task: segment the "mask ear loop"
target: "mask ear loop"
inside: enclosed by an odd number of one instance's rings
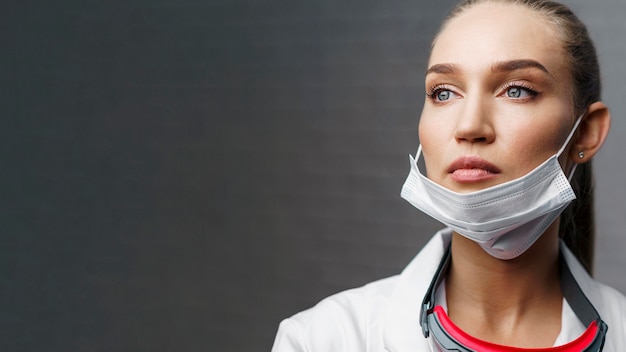
[[[420,143],[416,152],[415,157],[415,163],[417,164],[418,161],[421,154],[422,148],[422,147],[421,143]]]
[[[578,117],[578,118],[575,122],[575,123],[567,138],[566,138],[565,142],[560,149],[557,154],[557,157],[561,157],[560,156],[568,145],[571,139],[577,130],[577,129],[583,118],[584,114],[583,114]],[[578,164],[576,162],[570,171],[567,177],[570,183]]]
[[[410,161],[414,164],[411,166],[415,168],[414,169],[421,175],[424,176],[426,175],[423,175],[421,170],[420,170],[418,162],[421,155],[422,150],[422,146],[420,142],[414,158],[409,154]]]
[[[571,180],[576,170],[578,164],[574,164],[574,165],[570,171],[567,177],[568,180],[571,184]]]

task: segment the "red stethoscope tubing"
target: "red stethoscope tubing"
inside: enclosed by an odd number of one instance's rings
[[[586,331],[575,340],[563,345],[546,348],[523,348],[506,346],[492,343],[478,339],[468,334],[451,321],[442,306],[439,305],[435,307],[433,312],[446,332],[458,342],[470,349],[483,352],[574,352],[584,351],[594,340],[598,332],[598,326],[595,320],[591,323]]]

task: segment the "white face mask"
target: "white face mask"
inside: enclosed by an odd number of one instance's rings
[[[582,118],[582,115],[577,121],[562,147],[558,152],[526,175],[504,183],[475,192],[461,194],[440,186],[423,175],[418,168],[417,161],[421,153],[421,143],[418,149],[415,159],[409,155],[411,166],[410,172],[401,192],[401,197],[423,212],[441,222],[456,232],[476,242],[489,254],[500,259],[512,259],[524,253],[542,234],[576,196],[571,188],[568,177],[564,175],[558,159],[568,144]]]

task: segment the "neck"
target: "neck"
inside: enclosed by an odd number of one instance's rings
[[[452,261],[446,281],[446,291],[449,316],[459,327],[475,337],[488,341],[505,345],[530,348],[552,346],[560,330],[562,303],[558,267],[558,218],[531,248],[518,257],[510,260],[500,260],[489,255],[476,243],[458,234],[453,234],[452,245]]]

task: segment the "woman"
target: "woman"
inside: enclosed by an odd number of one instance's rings
[[[626,297],[590,278],[592,227],[589,162],[603,144],[610,125],[609,109],[600,101],[599,71],[595,51],[584,26],[565,6],[544,0],[469,0],[457,6],[434,40],[425,80],[427,93],[419,127],[420,146],[401,194],[408,202],[448,226],[435,236],[400,275],[329,297],[316,306],[282,322],[272,351],[524,351],[622,351],[626,349]],[[415,161],[423,155],[428,177],[422,174]]]

